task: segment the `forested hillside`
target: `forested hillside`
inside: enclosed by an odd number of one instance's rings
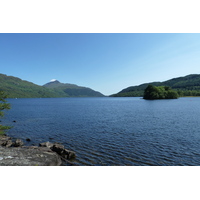
[[[103,97],[104,95],[99,92],[98,92],[86,87],[82,87],[74,84],[64,83],[60,83],[60,82],[56,80],[51,82],[50,82],[44,85],[44,87],[54,89],[54,90],[64,92],[67,96],[74,97]]]
[[[8,96],[8,98],[37,98],[58,97],[92,97],[96,96],[100,97],[103,96],[102,94],[93,90],[89,88],[82,87],[73,85],[74,84],[66,84],[66,85],[59,82],[60,83],[56,86],[52,87],[52,83],[46,84],[44,86],[40,86],[30,82],[22,80],[16,77],[4,75],[5,74],[0,74],[0,91],[5,91],[5,92]],[[62,87],[58,87],[59,84]],[[50,87],[48,86],[51,85]]]
[[[8,96],[8,98],[28,98],[53,97],[60,97],[65,94],[60,94],[49,89],[32,83],[27,81],[22,80],[18,78],[12,76],[8,76],[3,74],[0,74],[0,89],[1,91],[5,91]]]
[[[184,77],[180,77],[171,79],[163,82],[154,82],[142,84],[138,86],[132,86],[125,89],[116,94],[111,95],[111,96],[116,97],[141,97],[144,95],[144,91],[145,89],[148,85],[161,86],[168,86],[178,92],[179,96],[200,96],[200,75],[196,74],[191,74],[193,75],[188,75]]]

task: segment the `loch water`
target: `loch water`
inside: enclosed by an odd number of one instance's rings
[[[7,99],[11,105],[11,109],[5,112],[5,117],[1,120],[4,124],[14,126],[7,134],[12,137],[22,139],[26,145],[38,145],[39,143],[48,141],[61,143],[68,149],[76,152],[76,159],[72,160],[73,165],[86,166],[166,166],[193,165],[200,165],[200,97],[190,97],[171,100],[157,100],[151,101],[136,97],[124,98],[100,97],[102,98],[37,98]],[[32,142],[26,142],[26,138],[30,138]]]

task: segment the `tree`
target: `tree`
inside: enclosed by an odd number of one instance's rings
[[[169,99],[177,99],[178,97],[178,93],[177,92],[173,90],[169,90],[166,98]]]
[[[155,88],[156,87],[152,85],[148,85],[144,92],[144,97],[142,98],[147,99],[151,99],[153,95],[152,93],[154,92]]]
[[[3,117],[4,116],[4,112],[2,111],[10,109],[10,104],[6,102],[8,101],[6,101],[7,95],[2,91],[0,91],[0,117]],[[0,124],[0,134],[4,134],[5,130],[7,130],[11,128],[12,127],[6,126],[4,126]]]
[[[171,87],[165,86],[157,86],[157,87],[152,85],[148,85],[144,92],[144,94],[143,98],[146,99],[150,100],[159,99],[174,99],[178,98],[178,93],[170,88]]]

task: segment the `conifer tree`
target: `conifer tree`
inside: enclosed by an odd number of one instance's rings
[[[2,91],[0,91],[0,117],[3,117],[4,116],[4,112],[2,111],[10,109],[10,104],[6,102],[8,101],[6,101],[7,95]],[[12,127],[7,126],[4,126],[0,124],[0,135],[5,133],[5,130],[7,130],[11,128]]]

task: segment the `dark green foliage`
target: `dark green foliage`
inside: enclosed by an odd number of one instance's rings
[[[0,136],[3,135],[5,135],[5,131],[10,129],[12,128],[8,126],[4,126],[0,124]]]
[[[144,93],[145,88],[150,84],[156,86],[162,86],[164,85],[170,87],[177,92],[179,96],[200,96],[200,75],[194,74],[195,75],[190,75],[183,77],[175,78],[167,81],[161,82],[156,82],[141,84],[143,85],[129,87],[123,90],[116,94],[110,96],[117,97],[125,97],[123,96],[135,97],[139,96],[142,97]]]
[[[4,93],[6,92],[0,91],[0,117],[3,117],[4,115],[3,110],[10,109],[10,104],[5,102],[8,102],[6,101],[7,95]]]
[[[3,111],[6,110],[10,109],[10,104],[6,102],[8,101],[6,101],[7,95],[2,91],[0,91],[0,117],[3,117],[4,115]],[[4,126],[0,124],[0,135],[4,134],[4,131],[11,128],[12,127]]]
[[[148,85],[144,92],[144,94],[143,98],[148,100],[161,99],[177,99],[178,97],[178,93],[170,88],[171,87],[165,86],[158,86]]]

